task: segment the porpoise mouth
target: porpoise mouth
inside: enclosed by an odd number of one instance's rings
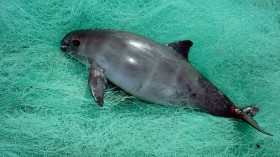
[[[61,41],[61,45],[60,49],[64,52],[66,52],[68,47],[69,47],[69,43],[64,41],[64,40]]]
[[[66,52],[67,46],[65,45],[61,45],[60,49],[65,52]]]

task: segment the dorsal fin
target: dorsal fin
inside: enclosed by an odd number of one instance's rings
[[[167,44],[167,46],[172,48],[180,54],[185,58],[188,60],[188,53],[190,49],[190,48],[193,44],[193,42],[189,40],[183,40],[179,41]]]

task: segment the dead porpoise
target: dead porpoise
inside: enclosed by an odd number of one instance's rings
[[[71,32],[65,36],[61,42],[61,50],[67,52],[79,61],[85,64],[91,64],[90,72],[88,82],[91,93],[99,105],[103,105],[104,92],[106,87],[107,79],[128,93],[146,101],[161,104],[177,104],[188,107],[196,108],[216,116],[241,118],[262,133],[273,136],[262,129],[252,117],[260,110],[257,106],[250,106],[243,108],[239,108],[232,103],[222,92],[207,79],[203,76],[188,62],[187,57],[189,49],[192,45],[191,40],[184,40],[165,45],[139,35],[132,33],[123,31],[95,29],[96,30],[78,30]]]

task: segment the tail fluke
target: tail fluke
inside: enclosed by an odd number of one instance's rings
[[[253,118],[254,115],[259,111],[259,107],[255,106],[250,106],[243,108],[239,109],[238,107],[234,106],[233,105],[233,109],[232,107],[234,113],[238,118],[242,119],[256,129],[261,132],[267,135],[272,136],[273,136],[273,135],[263,130]]]

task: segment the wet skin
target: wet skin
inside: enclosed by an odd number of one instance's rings
[[[128,93],[144,100],[155,103],[169,105],[178,105],[188,107],[196,108],[213,115],[227,117],[237,117],[244,120],[263,133],[268,133],[260,129],[258,125],[254,125],[246,119],[251,118],[255,113],[248,117],[244,116],[243,110],[238,108],[216,87],[207,79],[204,77],[182,56],[187,57],[187,52],[192,44],[188,41],[173,43],[168,46],[136,34],[123,31],[107,30],[78,30],[68,33],[61,42],[61,49],[65,52],[67,52],[74,56],[77,60],[85,64],[91,64],[91,69],[89,79],[89,84],[92,94],[99,105],[103,106],[103,98],[105,89],[106,79],[110,80],[114,84],[124,90]],[[89,60],[83,60],[86,56]]]

